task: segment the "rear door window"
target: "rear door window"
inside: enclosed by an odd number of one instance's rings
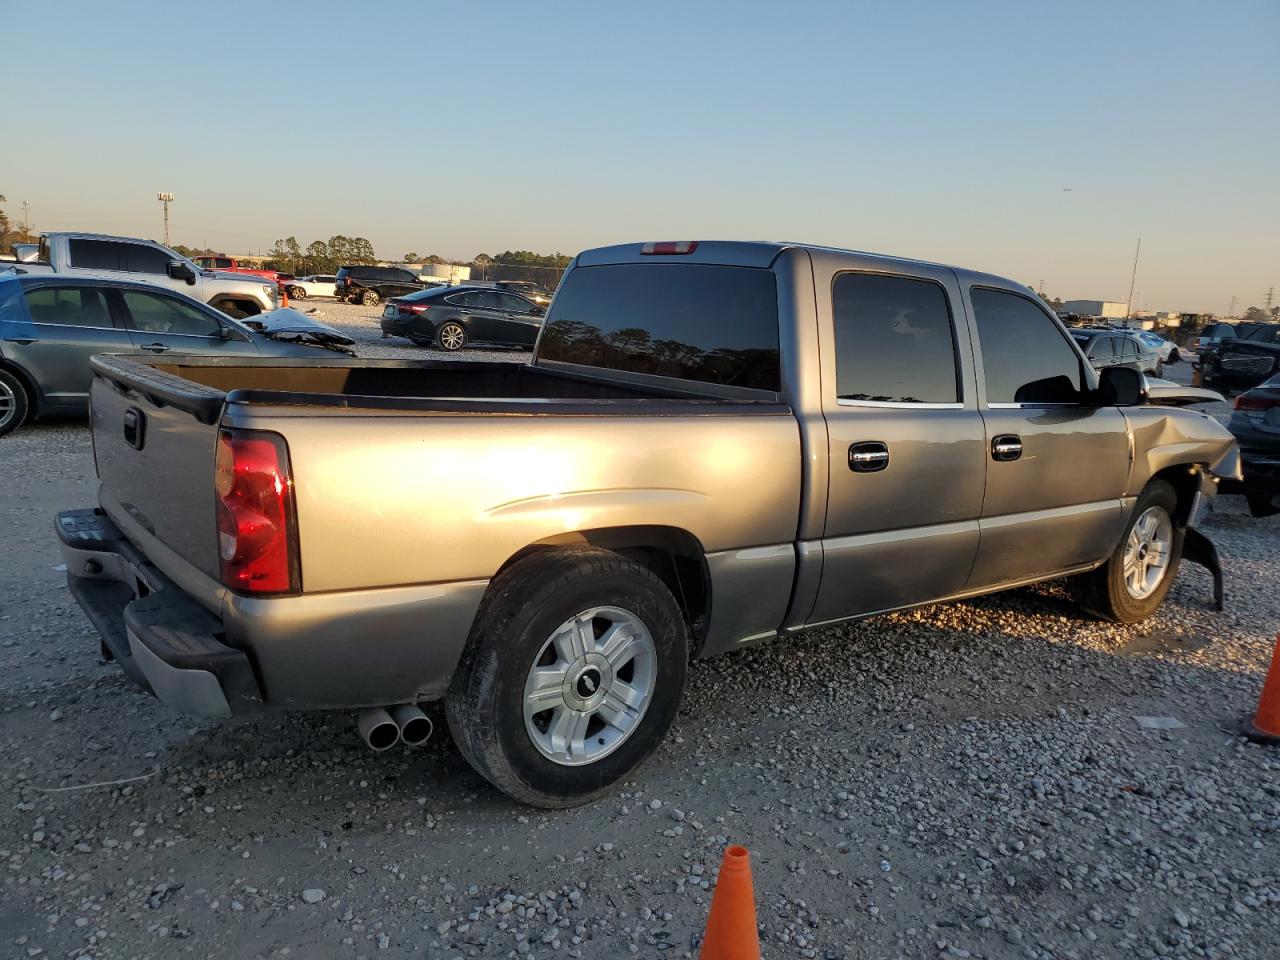
[[[539,348],[540,359],[718,385],[773,391],[780,391],[777,296],[774,274],[767,269],[701,264],[635,263],[579,267],[567,273],[546,323]]]
[[[73,267],[85,269],[119,271],[127,270],[125,252],[126,244],[112,241],[85,239],[71,239],[69,243],[71,263]]]
[[[1027,298],[1010,292],[976,286],[970,290],[979,336],[988,404],[1079,403],[1083,376],[1078,355],[1057,323]]]
[[[122,295],[127,308],[132,329],[148,333],[209,337],[218,334],[221,324],[216,318],[195,307],[170,296],[134,290],[123,290]]]
[[[114,328],[104,291],[96,288],[54,287],[41,287],[25,290],[25,297],[31,321],[39,324],[102,328]]]
[[[903,403],[952,404],[961,401],[954,334],[949,303],[944,287],[934,281],[886,275],[847,273],[837,276],[833,285],[833,314],[835,331],[837,396],[844,400]]]

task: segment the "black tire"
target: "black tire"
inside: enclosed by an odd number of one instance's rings
[[[31,408],[30,397],[22,381],[7,371],[0,369],[0,437],[19,428],[26,420]]]
[[[1174,348],[1171,352],[1167,361],[1170,364],[1177,364],[1181,358],[1178,349]]]
[[[1124,624],[1136,623],[1153,615],[1162,603],[1176,578],[1181,558],[1184,531],[1177,523],[1177,496],[1173,487],[1164,480],[1151,480],[1140,494],[1115,551],[1102,566],[1095,570],[1072,578],[1071,585],[1078,604],[1087,611],[1101,618]],[[1170,557],[1162,578],[1151,594],[1141,598],[1135,597],[1126,585],[1124,569],[1125,555],[1131,532],[1140,518],[1151,508],[1162,508],[1170,519],[1172,531]]]
[[[360,294],[359,302],[365,306],[376,306],[382,299],[377,290],[367,289]]]
[[[297,286],[286,287],[288,295],[292,299],[301,300],[305,300],[308,298],[308,294],[304,288]]]
[[[591,801],[631,774],[663,741],[675,716],[684,687],[688,658],[688,631],[681,610],[665,584],[647,568],[615,554],[595,548],[568,548],[535,552],[516,562],[491,583],[447,693],[446,710],[450,730],[463,756],[490,783],[519,802],[546,808],[570,807]],[[630,733],[600,759],[573,766],[554,761],[540,752],[526,726],[524,711],[526,677],[556,629],[577,614],[595,607],[614,607],[630,613],[644,625],[653,641],[655,680],[646,706]]]
[[[461,349],[467,342],[466,329],[460,324],[455,321],[448,321],[439,328],[436,335],[436,344],[440,349],[450,352],[454,352]]]

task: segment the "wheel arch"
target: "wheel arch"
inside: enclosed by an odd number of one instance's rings
[[[1188,526],[1193,518],[1197,495],[1200,493],[1208,475],[1208,468],[1206,464],[1184,463],[1165,467],[1151,476],[1148,481],[1148,486],[1152,481],[1161,480],[1168,483],[1174,490],[1177,497],[1177,510],[1173,519],[1176,525],[1181,528]]]
[[[637,525],[605,527],[557,534],[529,544],[507,559],[495,577],[519,560],[536,552],[574,546],[590,546],[614,552],[646,567],[659,577],[672,593],[683,613],[690,630],[690,650],[696,654],[706,633],[711,610],[711,578],[704,547],[695,535],[683,528],[658,525]]]
[[[226,307],[233,307],[240,311],[240,316],[256,316],[264,311],[261,304],[252,297],[229,294],[217,295],[208,301],[208,305],[224,312]]]

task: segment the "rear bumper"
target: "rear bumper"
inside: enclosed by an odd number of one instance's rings
[[[226,644],[222,624],[203,607],[190,598],[135,550],[109,518],[93,509],[60,512],[56,525],[67,566],[69,588],[101,637],[104,657],[115,660],[135,683],[179,711],[193,715],[216,716],[253,712],[264,707],[261,689],[247,654]]]
[[[134,681],[180,711],[201,715],[245,714],[265,707],[287,709],[352,708],[434,700],[444,696],[488,582],[472,581],[278,597],[243,596],[221,588],[212,595],[182,575],[180,559],[142,530],[124,532],[101,511],[90,509],[61,512],[55,520],[73,594],[101,635],[104,655],[116,660]],[[162,572],[148,557],[163,563],[189,587],[185,590]]]

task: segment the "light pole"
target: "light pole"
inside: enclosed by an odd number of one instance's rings
[[[175,200],[174,194],[167,192],[161,192],[157,194],[157,199],[163,204],[164,216],[164,245],[169,246],[169,203]]]
[[[21,204],[23,208],[24,222],[24,241],[30,242],[30,221],[29,216],[30,206],[29,201],[23,200]]]

